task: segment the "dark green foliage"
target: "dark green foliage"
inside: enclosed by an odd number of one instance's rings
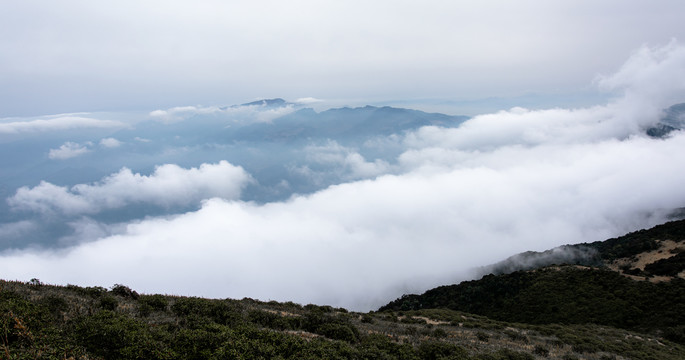
[[[410,324],[426,324],[426,320],[425,319],[410,317],[405,317],[400,320],[401,323]]]
[[[517,352],[509,349],[503,349],[496,352],[496,353],[478,356],[477,359],[482,360],[535,360],[535,356],[525,353],[521,352]]]
[[[168,305],[168,301],[165,296],[159,295],[144,295],[139,298],[139,303],[141,306],[145,305],[155,311],[165,311]]]
[[[50,313],[55,317],[61,317],[61,313],[66,311],[69,307],[67,302],[64,298],[54,295],[50,295],[40,299],[37,303],[40,305],[45,306]]]
[[[111,288],[111,292],[115,295],[136,300],[139,296],[139,294],[135,291],[126,286],[120,284],[116,284]]]
[[[680,343],[685,343],[685,325],[677,325],[679,326],[670,327],[665,329],[663,335],[668,340]]]
[[[685,241],[685,220],[678,220],[659,225],[647,230],[640,230],[617,238],[585,244],[581,244],[576,246],[588,246],[596,249],[601,257],[606,260],[613,260],[619,258],[626,258],[648,251],[654,250],[658,248],[657,240],[662,240]]]
[[[69,284],[66,288],[81,296],[87,296],[93,298],[97,298],[107,293],[107,289],[103,287],[95,286],[97,287],[85,287],[85,288]]]
[[[293,330],[302,328],[303,321],[300,317],[290,316],[283,316],[272,312],[257,309],[248,311],[248,321],[255,324],[268,328],[279,330]]]
[[[168,304],[168,300],[164,296],[160,295],[142,295],[139,300],[139,311],[140,315],[144,317],[149,316],[153,312],[163,312],[167,310]]]
[[[345,341],[350,343],[354,343],[358,341],[359,335],[357,328],[349,324],[339,323],[327,323],[320,326],[316,329],[316,333],[320,334],[326,337],[331,339]]]
[[[448,336],[447,332],[444,329],[440,328],[436,328],[431,334],[432,337],[440,339],[440,338],[444,338]]]
[[[540,324],[558,323],[575,324],[591,323],[609,325],[622,328],[654,331],[674,327],[685,323],[685,280],[678,279],[668,282],[654,283],[632,280],[612,271],[596,269],[580,269],[573,267],[564,267],[557,269],[545,269],[529,272],[517,272],[501,276],[488,275],[477,281],[464,282],[458,285],[445,286],[430,290],[422,295],[405,296],[385,306],[380,310],[399,310],[411,307],[415,309],[428,308],[446,308],[473,313],[504,321]]]
[[[98,305],[101,309],[108,310],[114,310],[118,307],[118,303],[117,299],[112,296],[107,295],[109,296],[104,296],[99,300]]]
[[[363,338],[359,347],[364,359],[376,359],[389,360],[394,359],[411,360],[418,359],[415,349],[411,345],[405,344],[399,344],[390,340],[387,336],[376,334],[371,334]]]
[[[418,349],[418,354],[420,359],[431,360],[440,360],[438,359],[451,360],[468,359],[469,357],[467,352],[462,348],[456,345],[442,342],[423,342]]]
[[[546,357],[549,355],[549,351],[547,348],[540,345],[536,345],[533,351],[533,353],[537,355],[542,357]]]
[[[362,317],[361,322],[370,324],[374,323],[374,320],[372,316],[368,314],[363,314]]]
[[[90,352],[98,356],[108,359],[115,359],[122,358],[127,348],[131,347],[137,340],[136,334],[141,330],[142,325],[132,319],[108,310],[102,310],[92,316],[82,317],[76,320],[73,325],[73,335],[76,340]]]
[[[333,308],[327,307],[319,307],[306,305],[305,310],[309,309],[302,321],[302,329],[314,333],[322,335],[329,338],[349,342],[357,342],[359,338],[359,332],[356,327],[351,324],[349,318],[343,314],[336,314],[331,312]]]
[[[487,342],[490,340],[490,336],[486,333],[481,331],[479,331],[475,333],[478,340],[483,342]]]
[[[172,310],[177,316],[184,317],[189,320],[194,321],[215,322],[222,325],[237,325],[243,323],[242,309],[235,301],[227,300],[211,300],[192,297],[192,298],[179,298],[172,307]]]
[[[254,300],[217,300],[150,295],[142,295],[136,300],[106,293],[94,299],[88,290],[74,287],[62,288],[49,285],[34,285],[0,282],[0,358],[25,359],[165,359],[398,359],[408,360],[429,359],[531,359],[532,354],[543,355],[548,346],[574,348],[598,358],[607,354],[636,359],[680,359],[685,353],[684,349],[662,339],[663,345],[614,329],[580,325],[573,327],[556,325],[542,326],[504,324],[484,317],[442,309],[402,312],[404,319],[427,318],[435,321],[454,322],[455,326],[422,324],[409,324],[391,321],[397,314],[363,314],[342,312],[331,307],[311,305],[306,308],[291,304],[265,303]],[[115,310],[103,310],[97,306],[113,298],[119,303]],[[473,347],[473,339],[480,333],[486,335],[488,342],[478,344],[482,349]],[[156,308],[150,316],[141,316],[140,307]],[[514,334],[516,348],[511,349],[512,343],[506,334]],[[365,315],[374,319],[371,323],[361,321]],[[459,338],[464,331],[471,334]]]

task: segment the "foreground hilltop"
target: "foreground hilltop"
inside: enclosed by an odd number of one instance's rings
[[[652,229],[597,243],[574,245],[577,255],[569,263],[583,261],[586,265],[557,265],[486,276],[482,279],[431,290],[422,295],[408,295],[385,306],[378,312],[358,313],[328,306],[226,299],[207,299],[166,295],[145,295],[119,284],[111,288],[47,285],[34,278],[31,282],[0,281],[0,358],[9,359],[361,359],[685,359],[683,328],[685,312],[685,281],[678,261],[683,245],[685,222],[673,222]],[[529,258],[544,258],[546,253],[526,253]],[[505,262],[495,265],[503,270]]]

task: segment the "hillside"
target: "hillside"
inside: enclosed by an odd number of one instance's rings
[[[501,275],[486,275],[482,279],[433,289],[421,295],[406,295],[382,307],[379,311],[445,308],[473,313],[499,320],[539,324],[597,324],[641,331],[666,337],[674,341],[685,342],[685,291],[683,252],[685,248],[685,221],[680,220],[604,241],[564,247],[556,251],[520,254],[490,268]],[[549,265],[553,260],[568,260],[565,265]],[[528,270],[508,271],[516,267],[517,262]],[[543,267],[530,270],[536,264]]]
[[[574,245],[566,245],[542,252],[536,252],[530,251],[515,255],[505,260],[492,265],[483,267],[480,271],[483,275],[492,274],[497,275],[510,273],[521,270],[529,270],[538,269],[546,266],[561,264],[590,266],[607,268],[638,280],[649,280],[653,282],[669,280],[676,277],[685,279],[685,263],[683,259],[685,250],[685,220],[666,222],[647,230],[641,230],[616,238],[590,243],[582,243]]]
[[[685,347],[662,338],[601,325],[538,325],[497,321],[485,317],[447,309],[358,313],[328,306],[302,305],[291,303],[263,302],[251,299],[235,300],[215,300],[164,295],[140,295],[126,286],[116,285],[111,288],[45,285],[35,279],[28,283],[0,281],[0,358],[6,359],[449,359],[497,360],[502,359],[683,359]]]

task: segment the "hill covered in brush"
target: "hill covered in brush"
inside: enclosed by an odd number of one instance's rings
[[[685,263],[682,258],[685,251],[685,220],[666,223],[648,230],[637,231],[621,237],[599,242],[579,244],[545,252],[520,254],[488,268],[498,275],[488,274],[481,279],[432,289],[421,295],[406,295],[382,307],[380,311],[394,310],[449,309],[477,314],[499,320],[535,324],[596,324],[640,331],[662,336],[678,342],[685,342]],[[518,265],[526,270],[512,271]]]
[[[162,295],[141,295],[123,285],[116,285],[111,288],[45,285],[34,279],[29,283],[0,281],[0,358],[7,359],[408,359],[456,359],[489,360],[550,358],[555,359],[681,359],[685,354],[685,346],[652,335],[594,324],[531,324],[500,321],[460,311],[441,309],[357,313],[329,306],[301,305],[293,303],[263,302],[251,299],[208,299]]]

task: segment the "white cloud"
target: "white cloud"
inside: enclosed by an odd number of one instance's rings
[[[124,168],[94,184],[79,184],[69,188],[52,184],[44,181],[34,188],[25,187],[19,188],[14,196],[8,199],[9,206],[17,210],[25,210],[43,213],[59,213],[71,216],[81,214],[93,214],[104,210],[120,208],[132,204],[148,203],[163,207],[182,206],[198,203],[202,200],[214,197],[220,197],[226,199],[237,199],[242,189],[252,178],[240,167],[234,166],[225,161],[214,164],[203,164],[198,168],[185,169],[173,164],[168,164],[157,167],[151,175],[147,176],[132,172],[130,169]]]
[[[291,104],[287,104],[277,107],[269,107],[259,104],[253,105],[246,105],[226,107],[211,106],[207,107],[199,106],[193,106],[175,107],[165,110],[156,110],[149,113],[150,117],[166,123],[170,123],[182,121],[196,115],[212,115],[221,116],[223,120],[228,121],[227,126],[232,122],[244,123],[249,122],[269,122],[279,117],[286,115],[295,111],[297,109]]]
[[[298,98],[295,102],[299,104],[303,104],[307,105],[312,104],[323,102],[325,100],[315,98],[313,97],[304,97],[302,98]]]
[[[372,162],[367,161],[362,155],[350,148],[345,147],[339,144],[335,141],[329,140],[327,144],[323,145],[310,145],[305,148],[306,158],[309,163],[324,165],[326,167],[323,173],[333,173],[338,179],[345,180],[352,180],[370,178],[390,172],[391,168],[389,163],[381,159],[377,159]],[[317,176],[312,171],[308,165],[300,170],[309,176]]]
[[[222,111],[219,107],[215,106],[208,107],[196,106],[184,106],[180,107],[174,107],[167,110],[155,110],[150,112],[149,116],[160,121],[167,123],[171,123],[181,121],[198,114],[209,114],[218,113]]]
[[[82,155],[91,151],[88,146],[91,144],[82,145],[77,143],[71,142],[66,142],[57,149],[50,149],[48,156],[51,159],[63,160],[75,157]]]
[[[471,152],[472,159],[433,171],[423,169],[335,186],[310,196],[298,196],[286,202],[260,205],[214,199],[205,203],[201,210],[170,219],[150,219],[130,224],[122,233],[76,247],[60,257],[38,253],[27,253],[4,257],[0,263],[1,272],[15,278],[39,276],[43,281],[88,284],[126,283],[140,291],[238,298],[246,297],[332,304],[366,310],[376,307],[407,291],[419,291],[443,283],[454,282],[468,277],[469,269],[499,260],[523,250],[542,250],[563,244],[599,240],[662,221],[667,210],[681,206],[685,201],[685,159],[678,154],[685,144],[685,134],[679,132],[665,141],[640,137],[570,145],[543,145],[532,147],[512,147],[484,153]]]
[[[240,298],[244,297],[324,303],[364,310],[374,308],[402,294],[468,278],[470,269],[497,261],[524,250],[545,250],[562,244],[601,240],[664,221],[671,210],[685,205],[685,156],[685,132],[677,131],[663,140],[643,136],[639,128],[658,119],[651,102],[660,102],[651,91],[638,92],[641,83],[649,87],[650,73],[656,82],[662,81],[660,66],[670,67],[670,61],[661,61],[657,69],[645,68],[648,74],[635,73],[632,78],[645,79],[624,87],[633,103],[619,99],[607,105],[583,109],[524,110],[520,108],[474,118],[458,129],[424,128],[405,137],[406,151],[399,157],[397,173],[333,186],[308,196],[295,196],[287,201],[263,204],[213,199],[205,201],[200,209],[170,218],[150,218],[134,222],[112,235],[74,246],[61,253],[30,251],[8,253],[1,257],[0,272],[10,278],[37,278],[53,283],[101,284],[125,283],[139,291]],[[156,201],[186,186],[167,186],[161,181],[147,181],[166,195],[160,195],[147,186],[129,185],[136,176],[123,171],[95,185],[83,185],[69,189],[42,184],[33,189],[23,188],[11,200],[40,212],[43,207],[83,213],[94,203],[101,208],[135,197]],[[333,143],[312,151],[315,161],[352,167],[369,162],[354,156],[355,152]],[[676,50],[663,56],[685,67]],[[184,176],[166,176],[152,175],[175,182]],[[385,169],[372,166],[373,174]],[[682,89],[673,83],[673,92]],[[239,180],[247,175],[238,171]]]
[[[114,148],[118,147],[122,145],[122,142],[118,140],[115,138],[104,138],[100,140],[99,144],[104,147],[107,148]]]
[[[90,118],[73,116],[63,116],[49,119],[40,119],[28,121],[17,121],[0,123],[0,134],[9,134],[30,133],[79,129],[84,128],[110,128],[125,127],[125,124],[117,121],[107,120],[102,120]]]

